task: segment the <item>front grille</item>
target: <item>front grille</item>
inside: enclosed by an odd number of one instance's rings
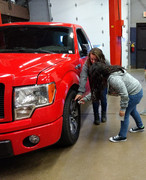
[[[4,92],[5,88],[4,84],[0,83],[0,118],[4,118]]]

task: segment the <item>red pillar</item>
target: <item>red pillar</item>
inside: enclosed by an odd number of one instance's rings
[[[122,26],[124,23],[123,19],[122,21],[121,18],[121,0],[109,0],[109,18],[110,34],[110,54],[111,64],[114,65],[121,65],[121,42],[122,30]]]
[[[2,24],[1,11],[0,13],[0,24]]]

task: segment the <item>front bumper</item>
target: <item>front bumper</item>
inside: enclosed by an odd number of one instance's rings
[[[59,140],[61,135],[63,118],[61,117],[54,122],[36,127],[18,131],[4,134],[0,134],[0,158],[14,156],[12,155],[17,155],[21,154],[38,149],[40,149],[40,148],[54,144]],[[28,136],[32,136],[30,135],[35,135],[39,136],[40,140],[38,144],[31,147],[25,146],[24,143],[24,138],[25,140]]]

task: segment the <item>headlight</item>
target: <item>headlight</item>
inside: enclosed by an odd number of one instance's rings
[[[55,95],[56,90],[55,83],[48,83],[50,84],[40,85],[31,86],[16,88],[14,90],[14,110],[15,120],[27,118],[29,118],[32,114],[35,108],[36,108],[48,105],[53,103]]]

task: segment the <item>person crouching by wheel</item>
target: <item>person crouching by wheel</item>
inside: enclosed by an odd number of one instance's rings
[[[100,99],[102,95],[102,91],[103,91],[105,87],[110,87],[110,86],[118,93],[121,98],[120,104],[121,110],[120,108],[119,115],[124,118],[121,122],[121,127],[119,132],[117,136],[111,137],[108,139],[112,142],[116,142],[125,141],[127,140],[127,135],[129,123],[129,116],[131,115],[136,123],[136,127],[132,128],[129,130],[131,133],[140,132],[144,131],[144,126],[141,118],[140,115],[136,109],[137,104],[139,104],[143,96],[143,90],[141,85],[139,81],[129,74],[124,68],[120,66],[116,66],[108,65],[98,62],[93,64],[90,68],[89,73],[89,78],[91,89],[91,96],[92,100],[96,102],[99,98]],[[84,101],[87,99],[90,99],[88,94],[88,96],[80,100]]]

